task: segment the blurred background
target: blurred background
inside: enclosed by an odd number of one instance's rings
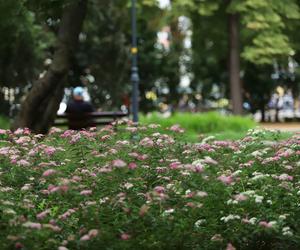
[[[213,111],[223,114],[250,115],[255,121],[273,122],[296,121],[300,119],[300,103],[299,99],[300,71],[298,63],[300,59],[299,10],[300,0],[274,0],[270,1],[244,0],[140,0],[137,4],[138,61],[140,78],[139,93],[140,112],[146,115],[155,112],[164,117],[170,117],[174,112],[195,113]],[[89,0],[83,26],[79,33],[79,41],[70,63],[64,84],[64,93],[57,113],[63,113],[74,87],[83,86],[85,90],[84,98],[92,103],[99,111],[130,110],[132,88],[130,79],[131,59],[131,1],[123,0]],[[53,62],[61,19],[65,6],[77,0],[12,0],[8,1],[0,0],[0,103],[1,121],[13,120],[20,109],[21,104],[37,80],[44,77]]]

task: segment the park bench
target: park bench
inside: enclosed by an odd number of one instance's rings
[[[58,127],[65,126],[70,128],[71,129],[77,129],[89,127],[94,127],[98,125],[107,125],[112,123],[118,119],[129,116],[128,115],[128,113],[127,113],[119,111],[115,112],[94,112],[90,113],[74,114],[69,114],[65,113],[63,114],[58,114],[55,120],[54,125],[54,126]]]

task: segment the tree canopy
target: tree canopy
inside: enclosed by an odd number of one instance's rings
[[[289,60],[298,61],[300,45],[297,32],[299,26],[298,21],[300,17],[299,0],[272,0],[268,1],[252,0],[171,0],[169,6],[161,8],[158,1],[150,0],[138,1],[138,35],[141,108],[145,111],[150,110],[158,104],[146,97],[148,92],[153,92],[157,95],[163,95],[167,102],[178,104],[183,78],[189,76],[191,90],[201,95],[203,103],[212,97],[213,86],[220,86],[224,97],[234,98],[229,93],[230,70],[229,57],[231,49],[229,45],[232,37],[229,27],[229,16],[236,15],[239,45],[237,49],[240,63],[240,71],[241,96],[255,92],[257,88],[249,89],[259,80],[249,77],[253,69],[265,72],[259,81],[270,87],[265,90],[269,95],[275,85],[271,77],[274,70],[274,62],[278,63],[283,71],[287,72]],[[130,1],[104,0],[89,0],[87,4],[87,11],[82,28],[79,33],[78,45],[71,58],[64,86],[74,86],[85,83],[91,94],[93,102],[99,107],[108,108],[121,107],[123,95],[129,95],[131,90],[130,77],[130,50],[131,44]],[[25,95],[35,82],[46,73],[51,64],[58,45],[58,35],[65,9],[75,1],[47,0],[11,0],[9,1],[0,1],[0,35],[5,38],[0,40],[0,83],[2,87],[17,88]],[[157,34],[162,31],[166,32],[165,44],[161,44]],[[296,67],[293,78],[293,86],[298,86],[298,72]],[[186,27],[182,27],[182,16],[190,22]],[[292,87],[296,91],[299,87]]]

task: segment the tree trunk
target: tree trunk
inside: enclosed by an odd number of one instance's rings
[[[57,45],[54,54],[52,63],[45,76],[37,80],[24,101],[21,106],[21,109],[12,126],[12,129],[22,128],[26,127],[37,133],[47,133],[55,118],[60,102],[62,98],[65,80],[70,67],[70,61],[75,51],[78,41],[78,37],[81,31],[87,8],[87,0],[76,0],[66,6],[63,12],[58,34]]]
[[[179,26],[178,18],[176,17],[171,20],[170,28],[171,36],[171,41],[169,54],[167,58],[167,63],[169,68],[167,77],[168,79],[167,84],[169,89],[168,100],[169,104],[174,104],[178,101],[180,96],[178,92],[178,88],[180,83],[180,57],[182,53],[183,45],[183,35],[179,29],[178,24]]]
[[[229,63],[230,85],[230,89],[232,105],[233,113],[237,115],[241,115],[243,113],[242,102],[242,90],[240,76],[240,65],[239,42],[239,34],[238,30],[239,22],[239,18],[237,14],[229,14],[229,58],[230,62]]]
[[[260,104],[261,118],[261,122],[265,122],[266,120],[265,104],[265,102],[264,101],[261,103]]]

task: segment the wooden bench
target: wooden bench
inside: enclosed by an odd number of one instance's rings
[[[66,113],[62,114],[58,114],[55,121],[53,125],[57,127],[66,126],[70,128],[71,129],[78,129],[82,128],[93,127],[99,125],[106,125],[110,124],[118,119],[129,116],[128,115],[128,113],[125,113],[120,111],[118,112],[94,112],[90,113],[74,114],[68,114]]]

